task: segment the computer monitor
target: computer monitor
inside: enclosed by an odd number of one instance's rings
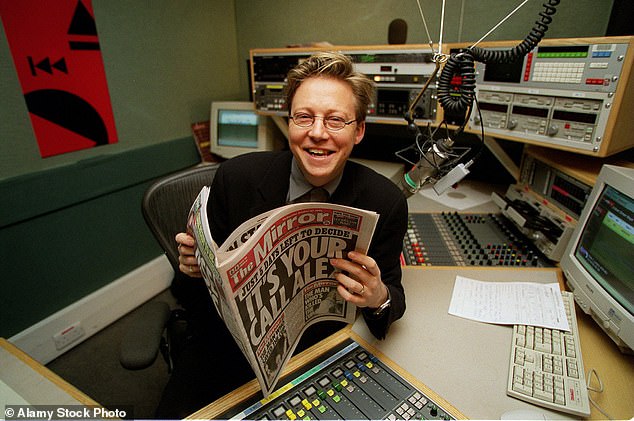
[[[210,125],[210,149],[212,153],[224,158],[231,158],[248,152],[272,150],[274,146],[275,127],[270,118],[257,114],[252,102],[233,101],[211,102]]]
[[[580,307],[594,319],[619,347],[623,353],[631,353],[634,348],[634,169],[609,165],[604,165],[589,196],[560,264],[565,275],[566,281]]]

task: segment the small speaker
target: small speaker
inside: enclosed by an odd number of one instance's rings
[[[388,32],[388,44],[405,44],[407,37],[407,23],[403,19],[397,18],[392,21],[389,25]]]

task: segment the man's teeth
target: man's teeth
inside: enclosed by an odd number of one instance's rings
[[[327,155],[331,152],[324,150],[309,149],[308,151],[310,154],[317,155]]]

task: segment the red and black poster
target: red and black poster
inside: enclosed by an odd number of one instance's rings
[[[117,142],[117,136],[91,0],[0,0],[0,13],[41,155],[45,157]]]

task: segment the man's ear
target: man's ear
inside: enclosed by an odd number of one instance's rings
[[[355,135],[355,145],[359,144],[362,140],[364,136],[365,132],[366,124],[365,126],[365,121],[361,121],[363,122],[359,122],[356,124]]]

